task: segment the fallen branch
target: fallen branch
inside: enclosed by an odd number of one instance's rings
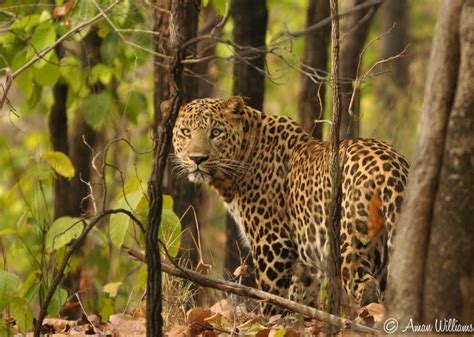
[[[212,278],[191,270],[170,264],[169,262],[161,261],[162,271],[168,274],[184,279],[188,280],[200,286],[205,287],[212,288],[231,293],[244,297],[267,302],[293,312],[298,313],[306,317],[312,318],[329,323],[342,329],[350,329],[354,331],[376,334],[380,333],[377,329],[371,328],[331,314],[292,301],[276,295],[250,287],[227,281]],[[126,249],[129,255],[141,262],[145,261],[144,253],[133,249]]]

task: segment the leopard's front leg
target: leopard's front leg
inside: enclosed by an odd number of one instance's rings
[[[279,237],[273,232],[262,237],[256,242],[253,248],[253,256],[255,265],[256,277],[256,281],[259,288],[264,291],[286,298],[288,298],[288,291],[290,287],[294,264],[296,263],[297,257],[296,249],[289,239]],[[266,315],[275,315],[283,312],[283,309],[277,307],[266,303],[262,303],[262,312]]]

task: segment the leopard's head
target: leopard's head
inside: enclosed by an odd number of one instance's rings
[[[242,98],[237,96],[226,99],[198,99],[182,106],[173,131],[173,142],[175,154],[173,159],[178,175],[183,174],[187,175],[190,181],[198,183],[204,182],[211,184],[216,184],[224,181],[235,180],[245,170],[241,160],[242,145],[245,138],[242,121],[243,111],[245,106]]]

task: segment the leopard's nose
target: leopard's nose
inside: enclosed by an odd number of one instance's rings
[[[210,157],[207,155],[190,155],[189,158],[197,165],[198,165],[207,160]]]

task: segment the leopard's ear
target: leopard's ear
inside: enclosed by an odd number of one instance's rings
[[[245,104],[244,99],[240,96],[232,96],[224,101],[224,104],[227,111],[233,113],[237,115],[241,115],[243,110],[244,110]]]

